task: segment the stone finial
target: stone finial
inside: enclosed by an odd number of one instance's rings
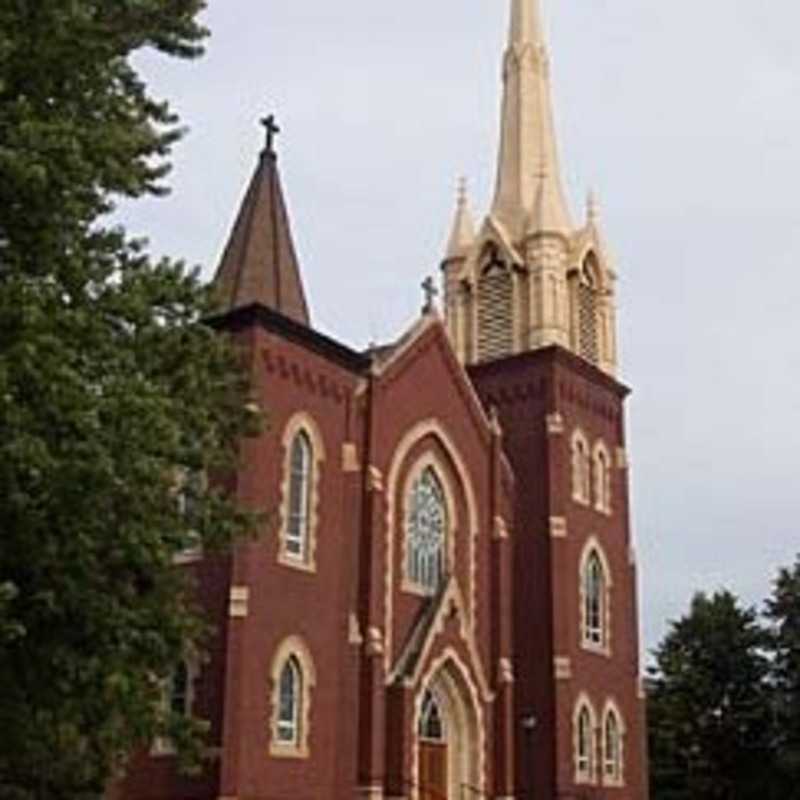
[[[463,258],[475,239],[475,228],[469,203],[466,177],[459,177],[457,192],[457,204],[452,228],[446,250],[445,261]]]

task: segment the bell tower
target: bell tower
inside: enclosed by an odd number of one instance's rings
[[[513,577],[509,585],[513,611],[516,796],[567,799],[590,797],[646,800],[647,762],[643,696],[640,688],[636,561],[630,524],[624,402],[629,390],[617,380],[615,272],[602,235],[597,199],[590,194],[582,223],[574,223],[562,184],[551,97],[550,68],[538,0],[511,0],[509,36],[503,60],[503,94],[496,185],[490,210],[476,230],[462,185],[443,264],[446,323],[451,340],[485,407],[496,420],[515,479],[512,533]]]
[[[447,326],[455,348],[464,363],[473,364],[553,345],[563,346],[613,376],[617,369],[615,290],[615,274],[600,232],[596,201],[591,198],[583,224],[576,226],[572,220],[561,179],[551,96],[550,64],[537,0],[512,0],[508,41],[503,60],[503,93],[496,186],[492,205],[476,236],[468,220],[465,196],[460,192],[456,217],[443,264]]]

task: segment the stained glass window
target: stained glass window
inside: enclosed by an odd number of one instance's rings
[[[444,571],[444,552],[447,523],[447,516],[442,487],[432,468],[427,468],[413,484],[408,502],[407,523],[408,557],[407,570],[409,581],[427,591],[434,592],[440,584]]]

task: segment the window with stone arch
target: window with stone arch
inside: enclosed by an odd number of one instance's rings
[[[501,260],[495,246],[490,246],[485,252],[478,284],[478,361],[486,361],[510,355],[513,351],[514,298],[513,277],[508,265]]]
[[[594,490],[594,508],[598,511],[605,514],[611,514],[612,509],[611,500],[611,455],[604,442],[600,440],[595,445],[593,450],[592,467]]]
[[[588,544],[581,563],[580,585],[581,589],[581,642],[584,648],[608,654],[610,647],[610,593],[611,581],[608,565],[605,556],[597,543],[593,541]]]
[[[571,440],[571,471],[572,497],[574,501],[583,505],[589,505],[591,498],[591,460],[588,440],[580,429],[576,429],[573,433]]]
[[[406,584],[429,595],[438,591],[445,573],[447,539],[449,523],[447,506],[444,488],[433,467],[427,465],[412,482],[406,501]]]
[[[609,703],[605,708],[602,733],[603,737],[603,782],[610,786],[620,786],[623,782],[624,757],[623,752],[623,724],[620,716],[613,704]]]
[[[593,707],[586,697],[582,697],[577,703],[573,720],[574,736],[574,752],[575,782],[579,784],[588,784],[596,781],[596,764],[595,715]]]
[[[284,458],[284,470],[282,488],[282,499],[281,528],[279,540],[279,561],[285,565],[314,572],[315,563],[318,496],[321,467],[324,456],[324,450],[318,428],[309,416],[301,412],[293,416],[287,425],[283,435]]]
[[[316,681],[314,666],[305,644],[298,637],[291,637],[282,643],[272,660],[271,681],[270,753],[277,757],[307,758],[309,754],[309,735],[312,689]]]

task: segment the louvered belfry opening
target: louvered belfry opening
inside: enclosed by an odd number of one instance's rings
[[[594,257],[590,255],[585,261],[580,276],[577,289],[578,315],[577,323],[578,327],[578,351],[582,357],[594,364],[599,363],[599,345],[597,295],[598,290],[597,267]]]
[[[510,269],[492,253],[480,277],[478,287],[478,361],[485,361],[508,356],[513,352],[513,281]]]

